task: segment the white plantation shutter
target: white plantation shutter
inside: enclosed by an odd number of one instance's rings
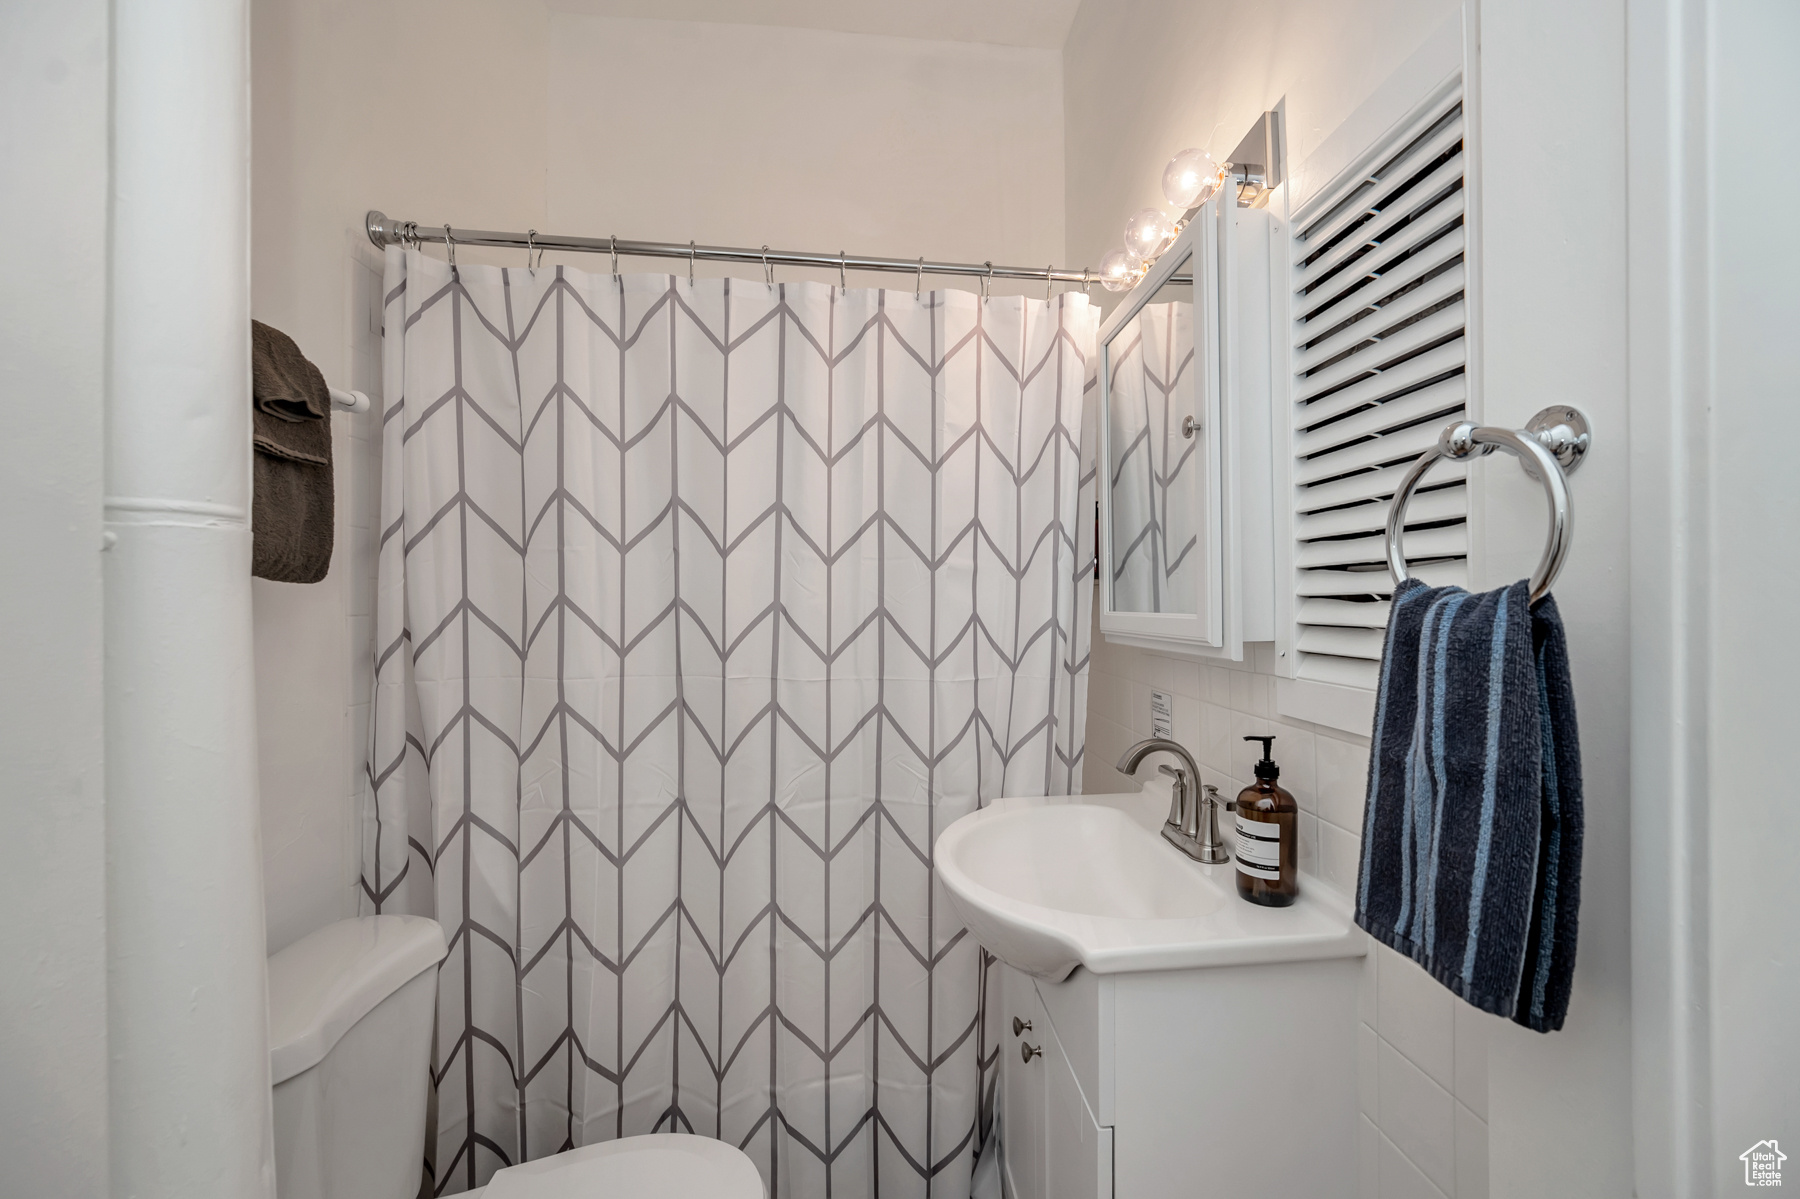
[[[1385,566],[1384,531],[1392,495],[1408,465],[1435,441],[1443,425],[1463,417],[1466,399],[1464,163],[1462,99],[1458,90],[1427,110],[1390,141],[1391,153],[1376,154],[1374,167],[1343,182],[1300,215],[1293,226],[1292,325],[1292,612],[1296,678],[1374,688],[1393,583]],[[1414,575],[1434,584],[1466,582],[1467,500],[1462,465],[1441,463],[1408,506],[1406,547]]]

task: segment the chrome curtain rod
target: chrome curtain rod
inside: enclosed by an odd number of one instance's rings
[[[1087,284],[1100,281],[1091,270],[1052,267],[1034,268],[997,265],[993,263],[965,263],[889,258],[876,256],[755,249],[548,234],[499,232],[395,220],[373,209],[366,216],[366,233],[375,246],[430,243],[522,249],[528,251],[567,251],[699,261],[719,261],[761,266],[766,269],[776,266],[838,267],[841,275],[848,270],[963,276],[992,280],[1000,279]]]

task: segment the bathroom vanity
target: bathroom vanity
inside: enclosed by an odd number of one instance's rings
[[[1048,982],[1002,966],[1002,1110],[1006,1193],[1019,1199],[1132,1199],[1186,1195],[1241,1199],[1350,1199],[1357,1185],[1354,1134],[1357,1109],[1355,1047],[1357,960],[1347,958],[1106,976],[1080,968],[1062,982]]]
[[[1231,867],[1193,863],[1160,838],[1168,787],[1154,782],[1135,794],[1002,800],[951,825],[937,843],[941,875],[973,935],[1001,959],[1001,1111],[1005,1190],[1016,1199],[1161,1199],[1166,1196],[1274,1199],[1348,1199],[1356,1188],[1356,1003],[1365,940],[1336,896],[1305,877],[1297,904],[1281,909],[1255,907],[1236,898]]]

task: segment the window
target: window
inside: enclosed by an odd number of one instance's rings
[[[1467,401],[1464,126],[1460,87],[1449,87],[1297,211],[1291,223],[1291,284],[1286,315],[1291,327],[1291,418],[1287,432],[1289,509],[1285,537],[1278,531],[1288,593],[1277,631],[1287,677],[1368,691],[1376,685],[1392,583],[1385,561],[1385,526],[1392,495],[1409,464],[1434,443],[1445,424],[1463,418]],[[1406,545],[1414,574],[1432,584],[1466,583],[1468,505],[1462,464],[1437,466],[1409,505]]]

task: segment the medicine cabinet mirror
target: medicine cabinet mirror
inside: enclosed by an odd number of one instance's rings
[[[1107,639],[1178,655],[1243,660],[1245,642],[1269,640],[1273,634],[1273,536],[1271,518],[1269,294],[1273,247],[1270,213],[1236,202],[1238,188],[1227,188],[1193,212],[1180,234],[1102,327],[1100,334],[1100,628]]]
[[[1216,240],[1208,234],[1217,223],[1216,203],[1208,201],[1106,323],[1101,334],[1101,584],[1103,631],[1202,646],[1223,644],[1220,564],[1219,375]]]

